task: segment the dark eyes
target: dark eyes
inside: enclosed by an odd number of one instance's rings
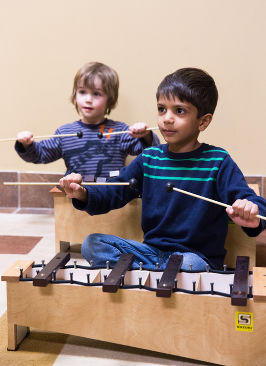
[[[183,108],[179,107],[178,106],[175,110],[175,113],[178,114],[184,114],[185,112],[185,110]],[[162,106],[158,106],[157,108],[159,113],[164,113],[168,110],[166,108]]]
[[[84,95],[88,93],[90,93],[85,89],[78,89],[77,93],[78,92],[80,94]],[[101,93],[97,91],[96,91],[92,93],[94,94],[92,95],[97,96],[101,96]]]
[[[163,113],[166,109],[164,107],[160,106],[158,106],[158,111],[159,113]]]

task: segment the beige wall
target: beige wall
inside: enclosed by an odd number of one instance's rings
[[[76,119],[77,115],[69,100],[74,75],[79,67],[89,61],[103,61],[118,70],[121,84],[119,104],[111,116],[116,119],[126,121],[131,124],[137,121],[146,121],[151,125],[156,125],[156,106],[155,93],[157,85],[165,75],[181,67],[191,66],[203,68],[215,78],[220,94],[219,103],[212,124],[200,140],[226,148],[246,175],[266,175],[266,146],[265,142],[266,130],[266,49],[265,44],[266,24],[265,20],[266,4],[264,0],[173,0],[44,0],[0,0],[0,19],[1,51],[0,64],[1,138],[15,137],[18,131],[27,129],[38,135],[53,133],[57,126]],[[25,163],[14,153],[13,142],[0,143],[0,170],[65,172],[63,161],[44,166]]]

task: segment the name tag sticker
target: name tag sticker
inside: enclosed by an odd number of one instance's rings
[[[236,312],[236,319],[235,317],[236,323],[236,330],[239,331],[253,332],[253,313],[245,312]]]

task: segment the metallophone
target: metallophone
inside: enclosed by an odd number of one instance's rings
[[[62,246],[68,251],[58,253],[49,263],[36,264],[32,261],[18,261],[1,276],[7,284],[8,350],[16,350],[20,343],[29,332],[30,327],[43,330],[65,333],[194,359],[231,366],[266,365],[266,351],[264,343],[266,332],[266,267],[253,267],[253,273],[249,271],[249,257],[237,257],[235,270],[214,271],[207,268],[205,272],[187,271],[180,271],[183,256],[171,255],[164,272],[159,269],[152,271],[143,270],[141,262],[139,270],[129,270],[134,258],[132,254],[122,254],[119,260],[112,269],[106,262],[106,268],[94,268],[92,264],[81,265],[76,261],[68,265],[70,258],[70,243],[64,242]]]

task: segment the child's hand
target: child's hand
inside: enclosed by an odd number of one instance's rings
[[[151,131],[146,129],[149,127],[146,123],[140,122],[138,122],[131,126],[130,125],[129,132],[130,136],[134,138],[143,138],[149,135],[151,135]]]
[[[60,186],[65,192],[68,197],[77,199],[84,202],[87,202],[87,191],[81,184],[82,180],[82,176],[80,174],[72,173],[64,177],[59,180]]]
[[[34,140],[32,132],[28,131],[22,131],[18,133],[17,137],[17,141],[23,144],[24,148],[26,148],[30,146],[33,142]]]
[[[231,207],[226,208],[226,211],[229,217],[237,224],[244,227],[250,227],[254,228],[259,226],[260,221],[261,220],[255,216],[259,214],[258,206],[252,202],[245,199],[241,200],[239,199],[235,201]]]

